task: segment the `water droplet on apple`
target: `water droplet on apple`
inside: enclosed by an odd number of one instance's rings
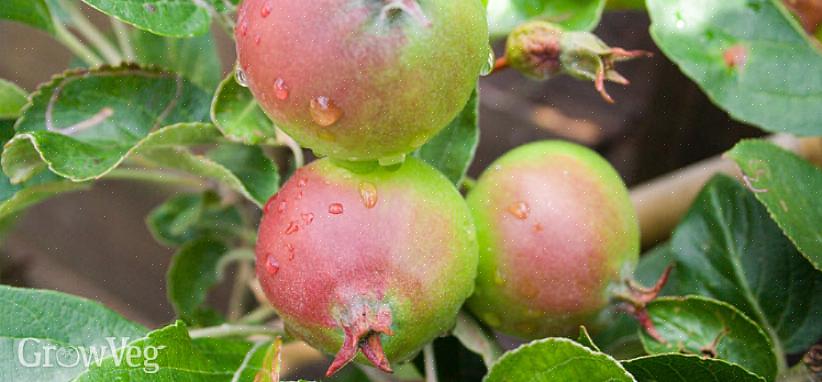
[[[297,185],[301,188],[306,186],[308,182],[306,178],[300,178]]]
[[[287,235],[290,235],[295,233],[299,231],[299,225],[295,222],[293,221],[289,223],[289,224],[285,231],[286,236]]]
[[[255,45],[259,45],[261,42],[262,37],[261,36],[260,34],[257,34],[254,39]]]
[[[243,21],[241,25],[240,26],[240,33],[242,37],[244,37],[246,36],[248,32],[249,26],[247,21]]]
[[[273,254],[269,254],[266,261],[266,271],[272,276],[279,272],[280,266]]]
[[[287,204],[285,201],[281,201],[278,206],[277,208],[277,212],[279,213],[283,213],[286,209],[287,208]]]
[[[285,82],[282,78],[277,78],[275,82],[275,96],[277,99],[282,101],[288,99],[289,95],[289,90]]]
[[[239,67],[238,67],[235,72],[235,79],[238,84],[243,87],[248,87],[248,83],[246,73]]]
[[[488,54],[487,61],[483,65],[480,72],[480,76],[486,76],[490,74],[493,70],[495,66],[496,58],[493,50],[489,45],[488,50]]]
[[[286,248],[288,252],[288,260],[290,261],[294,259],[295,255],[295,248],[292,244],[288,243],[290,244],[286,244]]]
[[[530,211],[528,204],[522,201],[511,204],[508,208],[508,212],[516,218],[520,220],[524,220],[528,218]]]
[[[359,192],[362,200],[366,208],[371,208],[375,207],[378,201],[378,196],[376,187],[372,184],[367,182],[362,182],[359,187]]]
[[[333,203],[329,205],[328,211],[330,214],[337,215],[341,214],[344,212],[344,208],[342,204],[340,203]]]
[[[328,97],[320,96],[311,100],[310,105],[310,113],[314,122],[323,127],[327,127],[336,123],[343,115],[343,111],[330,99]]]

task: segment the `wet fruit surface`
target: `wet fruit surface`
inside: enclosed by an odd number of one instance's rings
[[[337,361],[330,371],[334,371],[356,355],[385,370],[390,369],[391,363],[409,359],[426,343],[450,329],[461,304],[472,293],[478,258],[475,233],[470,215],[463,199],[446,178],[427,165],[415,159],[410,159],[396,169],[377,168],[367,173],[356,173],[337,166],[325,158],[298,170],[268,204],[285,208],[267,208],[261,223],[257,248],[257,275],[266,294],[292,334],[329,353],[337,355]]]
[[[408,153],[446,126],[466,103],[488,54],[488,39],[484,8],[480,0],[245,0],[238,11],[237,50],[243,79],[269,116],[298,142],[320,154],[347,160],[374,160]]]
[[[480,246],[480,264],[476,293],[469,301],[469,308],[487,324],[503,332],[525,338],[567,335],[577,330],[579,325],[589,323],[608,302],[608,288],[630,274],[638,257],[639,247],[638,223],[626,189],[618,175],[606,161],[589,149],[569,143],[548,141],[531,144],[515,149],[498,160],[484,173],[468,197],[468,203],[475,218]]]

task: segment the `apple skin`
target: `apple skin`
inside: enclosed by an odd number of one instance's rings
[[[389,363],[408,361],[426,344],[451,330],[460,307],[473,291],[478,259],[478,251],[474,226],[464,199],[444,176],[428,165],[413,157],[400,166],[386,167],[374,166],[361,174],[336,165],[329,159],[322,159],[298,170],[266,206],[260,227],[256,249],[258,278],[265,293],[291,334],[330,354],[337,353],[340,359],[329,371],[330,375],[357,354],[358,350],[384,352],[384,358],[367,359],[384,370],[390,370]],[[376,339],[372,349],[362,347]],[[367,361],[363,355],[358,355],[358,362]]]
[[[489,326],[507,334],[527,339],[573,335],[582,324],[591,325],[608,304],[611,293],[633,270],[638,260],[640,246],[638,221],[626,187],[613,167],[595,152],[579,145],[557,141],[543,141],[522,146],[506,154],[490,166],[466,198],[475,220],[480,248],[480,261],[475,293],[467,303],[470,310]]]
[[[240,5],[235,33],[239,64],[248,85],[258,102],[275,123],[304,147],[311,148],[316,154],[349,161],[380,160],[391,162],[418,148],[453,120],[466,103],[489,56],[488,32],[484,6],[479,0],[246,0]]]

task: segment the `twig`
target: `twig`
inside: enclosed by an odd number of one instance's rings
[[[731,160],[716,156],[694,164],[635,187],[631,191],[631,197],[636,207],[641,227],[642,246],[649,247],[666,239],[684,214],[706,182],[716,174],[721,173],[739,178],[743,177],[735,163]],[[777,134],[766,138],[771,142],[800,156],[822,167],[822,139],[816,137],[810,138],[798,138],[785,134]]]
[[[120,47],[120,49],[123,53],[125,60],[129,62],[136,62],[136,55],[133,47],[130,40],[130,32],[127,26],[122,22],[113,17],[109,19],[111,19],[111,23]]]
[[[194,188],[206,188],[205,183],[196,178],[159,170],[153,170],[129,168],[117,168],[104,175],[103,179],[120,180],[129,180],[168,184],[174,184]]]
[[[217,326],[190,330],[189,334],[192,339],[201,338],[242,337],[247,337],[255,335],[274,336],[284,336],[284,331],[280,328],[275,328],[267,326],[241,325],[224,324]]]
[[[432,342],[425,346],[423,350],[425,363],[425,374],[426,382],[438,382],[436,363],[434,350]]]
[[[233,322],[237,321],[243,314],[244,299],[247,292],[247,281],[253,277],[253,267],[248,261],[243,261],[238,264],[237,271],[229,300],[228,311],[228,321]]]
[[[295,160],[295,167],[298,168],[302,167],[304,164],[304,157],[302,149],[296,141],[277,127],[275,127],[276,131],[276,139],[277,143],[287,146],[292,152],[294,156]]]
[[[267,320],[277,314],[276,313],[275,310],[267,304],[260,306],[246,315],[240,318],[237,322],[241,324],[259,324]]]
[[[60,5],[68,14],[74,25],[74,28],[95,47],[110,64],[119,64],[122,60],[121,55],[112,43],[104,36],[102,32],[93,25],[73,3],[65,0],[60,0]]]
[[[103,64],[103,60],[75,36],[62,24],[58,22],[55,22],[55,38],[77,57],[90,66],[98,66]]]

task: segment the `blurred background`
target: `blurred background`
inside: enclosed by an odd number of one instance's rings
[[[648,33],[649,21],[646,13],[623,11],[606,13],[595,33],[610,45],[656,52],[653,58],[623,63],[618,68],[633,84],[627,88],[609,83],[608,90],[618,103],[612,105],[603,101],[592,84],[564,77],[541,83],[531,81],[512,71],[503,71],[481,80],[481,143],[469,175],[475,177],[495,159],[510,149],[531,141],[546,139],[565,139],[591,146],[609,159],[631,187],[676,169],[727,150],[740,138],[762,135],[760,131],[732,120],[709,102],[705,95],[656,49]],[[173,319],[175,314],[166,299],[165,275],[173,250],[155,242],[143,222],[147,213],[177,190],[142,184],[109,181],[98,183],[88,192],[61,195],[26,211],[5,237],[0,254],[0,283],[58,290],[94,299],[145,325],[156,327]],[[0,44],[3,54],[0,64],[0,76],[30,91],[67,67],[72,62],[69,52],[43,32],[12,23],[0,22]],[[226,74],[234,61],[233,44],[219,28],[213,28]],[[106,18],[86,7],[86,14],[99,28],[111,32]],[[211,296],[216,307],[224,305],[230,289],[225,284]],[[497,42],[494,48],[501,53],[504,44]]]

